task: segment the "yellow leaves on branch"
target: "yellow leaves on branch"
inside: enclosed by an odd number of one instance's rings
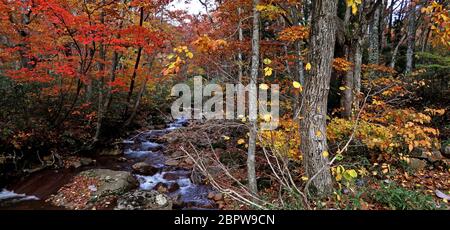
[[[345,169],[345,167],[341,165],[334,167],[331,169],[332,173],[335,177],[336,181],[341,182],[344,178],[346,182],[351,182],[358,177],[358,173],[353,169]]]
[[[448,9],[441,4],[434,1],[429,5],[421,9],[421,13],[425,15],[425,20],[430,24],[430,28],[433,34],[431,37],[433,46],[441,45],[445,47],[450,48],[450,22],[449,18],[450,18]]]
[[[347,6],[347,7],[351,7],[352,11],[352,14],[355,15],[356,15],[357,11],[358,11],[358,7],[361,3],[361,0],[346,0]]]
[[[267,18],[271,20],[275,20],[276,19],[281,15],[282,15],[286,14],[285,10],[277,6],[270,4],[260,4],[256,6],[256,9],[260,12],[261,12],[262,17]]]

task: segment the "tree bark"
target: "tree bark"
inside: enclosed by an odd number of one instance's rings
[[[126,117],[128,112],[128,109],[130,105],[132,94],[133,96],[134,87],[136,79],[138,69],[139,69],[141,57],[142,55],[143,47],[139,47],[133,72],[131,79],[130,86],[127,98],[126,109],[125,107],[124,117]],[[144,18],[144,9],[142,6],[140,9],[140,15],[139,26],[141,27],[143,26]]]
[[[413,68],[414,55],[415,41],[416,26],[415,25],[416,15],[415,11],[415,6],[416,5],[412,4],[410,6],[410,10],[408,18],[408,25],[407,36],[408,36],[406,60],[406,66],[405,73],[408,74],[412,72]]]
[[[256,7],[260,4],[260,0],[253,0],[253,23],[252,46],[252,57],[251,74],[251,78],[250,85],[256,86],[259,70],[260,43],[259,45],[260,40],[259,29],[260,31],[259,20],[260,14]],[[256,196],[258,191],[257,186],[256,174],[255,159],[256,145],[257,129],[257,120],[250,118],[250,132],[248,152],[247,166],[248,176],[248,185],[251,193],[252,193]],[[256,105],[249,105],[252,106],[259,107]],[[252,103],[251,99],[248,103]],[[253,92],[250,89],[250,94]],[[252,95],[249,95],[250,99]]]
[[[373,19],[372,23],[369,26],[369,64],[378,65],[379,63],[379,56],[380,58],[379,49],[379,38],[380,30],[379,26],[380,22],[380,5],[375,5],[376,8],[374,12]],[[375,71],[371,71],[370,73],[370,77],[373,78],[377,76],[376,72]]]
[[[239,83],[242,83],[243,79],[243,56],[241,48],[239,48],[238,59],[238,71],[239,71],[238,75],[238,79]],[[238,12],[240,19],[239,18],[238,31],[238,37],[240,44],[241,46],[244,38],[243,32],[241,15],[242,13],[242,9],[240,8],[238,8]]]
[[[308,190],[309,192],[320,196],[328,194],[332,191],[332,181],[327,158],[325,158],[323,153],[328,150],[326,135],[326,122],[328,98],[336,37],[336,23],[335,19],[337,11],[337,1],[333,0],[313,0],[312,21],[312,31],[310,45],[311,46],[309,59],[312,66],[311,73],[309,77],[305,79],[305,88],[302,103],[300,127],[301,139],[301,149],[303,156],[304,167],[308,177],[312,179],[311,186]]]

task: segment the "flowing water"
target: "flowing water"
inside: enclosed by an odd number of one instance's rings
[[[147,162],[160,171],[152,176],[135,175],[140,184],[139,189],[144,190],[154,190],[161,184],[170,189],[168,195],[176,201],[175,209],[212,209],[216,208],[215,203],[208,199],[208,195],[212,190],[210,186],[194,184],[191,179],[191,171],[188,170],[166,165],[167,158],[163,153],[164,145],[156,142],[157,138],[163,135],[174,131],[186,125],[188,121],[185,119],[179,119],[169,125],[165,130],[149,130],[123,142],[124,157],[128,160],[119,164],[114,157],[99,157],[95,166],[86,167],[76,170],[62,169],[64,170],[46,170],[33,174],[28,177],[10,185],[6,188],[0,190],[0,209],[61,209],[44,201],[52,195],[56,193],[62,186],[70,182],[71,178],[81,171],[94,168],[103,168],[115,170],[132,171],[131,167],[134,163],[141,162]]]

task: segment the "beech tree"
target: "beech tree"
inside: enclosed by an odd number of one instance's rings
[[[303,155],[305,171],[311,181],[311,191],[319,195],[326,195],[332,191],[332,180],[328,160],[323,154],[328,151],[326,132],[327,105],[336,37],[336,23],[335,19],[337,11],[337,1],[331,0],[314,0],[312,7],[312,18],[309,61],[312,67],[309,75],[305,80],[305,85],[302,100],[302,106],[300,116],[301,150]]]

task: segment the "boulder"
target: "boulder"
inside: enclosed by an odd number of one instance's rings
[[[154,191],[149,191],[135,190],[137,191],[127,193],[123,195],[118,199],[117,203],[116,210],[172,210],[172,203],[171,199],[167,196],[158,192]]]
[[[65,185],[60,189],[58,190],[57,194],[50,197],[47,201],[51,202],[54,205],[66,208],[67,209],[73,209],[77,210],[81,209],[102,208],[106,208],[114,200],[119,196],[138,187],[138,182],[129,172],[106,170],[108,169],[94,169],[82,172],[73,178],[71,183]]]
[[[443,147],[443,154],[448,158],[450,158],[450,144],[449,144]]]
[[[422,170],[426,167],[427,163],[425,160],[418,159],[416,158],[411,158],[408,163],[411,168],[412,169],[416,171],[418,171]]]
[[[415,148],[411,154],[412,158],[416,158],[429,161],[429,162],[434,163],[443,159],[443,157],[440,151],[438,150],[428,150],[421,148]]]
[[[158,169],[149,164],[145,162],[141,162],[133,165],[132,168],[134,172],[135,173],[140,175],[149,176],[155,175],[158,171]]]
[[[99,184],[96,189],[92,195],[93,200],[109,195],[120,195],[138,187],[139,183],[132,175],[130,172],[120,171],[115,171],[107,169],[94,169],[92,170],[88,170],[80,173],[80,175],[86,177],[95,179],[99,181]]]

